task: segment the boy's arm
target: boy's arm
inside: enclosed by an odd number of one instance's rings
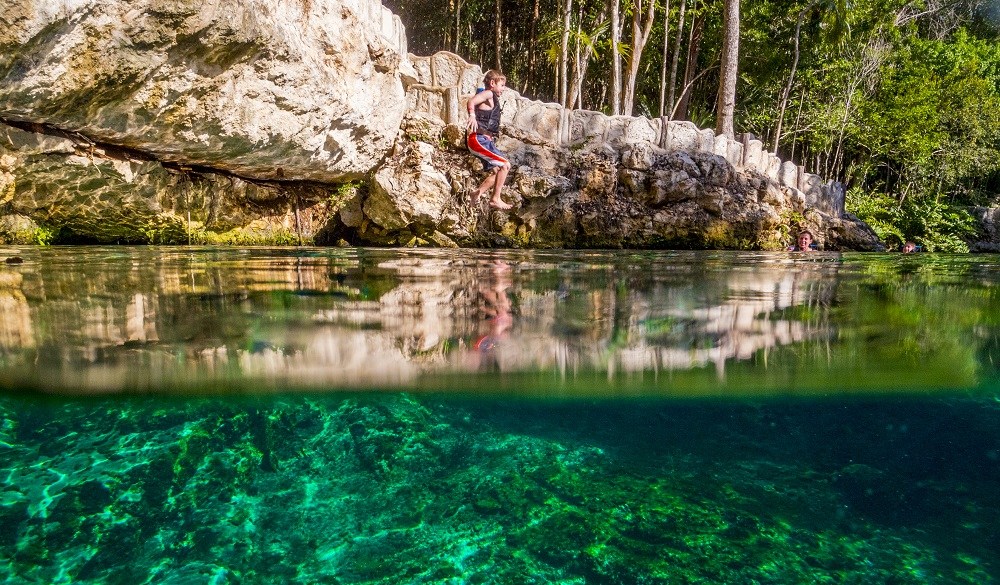
[[[469,117],[468,123],[467,123],[469,130],[475,132],[478,128],[478,124],[475,115],[475,109],[481,104],[493,97],[493,92],[488,89],[478,93],[468,100],[467,106]]]

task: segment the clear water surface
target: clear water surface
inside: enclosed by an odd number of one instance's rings
[[[696,252],[69,247],[1,248],[0,323],[0,581],[7,583],[626,583],[997,583],[1000,570],[1000,256]]]

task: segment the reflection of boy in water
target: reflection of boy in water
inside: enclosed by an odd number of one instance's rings
[[[490,272],[487,279],[479,289],[480,303],[479,309],[488,325],[488,331],[476,339],[474,347],[484,359],[479,363],[481,367],[499,369],[499,365],[495,352],[499,344],[506,336],[513,323],[510,302],[506,291],[511,286],[510,267],[506,262],[498,260],[490,265]]]

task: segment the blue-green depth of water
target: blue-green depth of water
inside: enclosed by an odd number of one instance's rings
[[[471,251],[55,247],[0,250],[25,262],[0,267],[0,582],[21,583],[996,583],[1000,569],[1000,386],[997,382],[1000,293],[997,257],[671,252]]]

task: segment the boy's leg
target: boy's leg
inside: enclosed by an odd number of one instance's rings
[[[493,194],[489,204],[491,206],[498,209],[503,210],[511,209],[513,206],[505,202],[501,198],[501,191],[511,167],[509,161],[498,168],[495,182],[493,186]]]
[[[495,183],[497,180],[497,167],[494,167],[478,188],[471,191],[469,195],[469,200],[471,205],[474,206],[478,205],[479,199],[483,194],[493,188]]]
[[[474,133],[467,138],[467,144],[471,152],[481,159],[485,166],[493,166],[488,170],[490,173],[477,190],[473,191],[468,195],[473,206],[478,203],[478,199],[488,190],[492,188],[493,192],[489,205],[500,210],[512,209],[512,206],[504,202],[500,196],[501,191],[511,167],[510,163],[506,155],[498,149],[492,139]]]

